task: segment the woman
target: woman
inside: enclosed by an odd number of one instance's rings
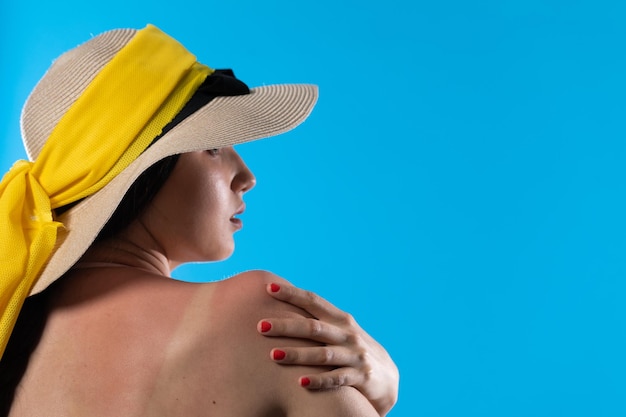
[[[215,71],[201,64],[177,42],[151,25],[142,30],[116,30],[99,36],[61,56],[35,88],[24,109],[22,120],[23,139],[32,162],[18,162],[0,183],[0,214],[5,222],[0,245],[4,268],[2,272],[0,338],[4,352],[0,366],[10,416],[123,415],[127,416],[208,415],[231,416],[385,415],[397,399],[397,369],[386,352],[349,317],[317,296],[298,289],[267,271],[250,271],[220,282],[196,284],[165,279],[180,263],[223,260],[234,251],[233,234],[240,229],[244,194],[254,186],[255,178],[231,145],[278,134],[294,127],[305,119],[316,101],[316,88],[307,85],[271,86],[250,90],[228,71]]]

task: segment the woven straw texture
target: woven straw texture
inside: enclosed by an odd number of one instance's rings
[[[57,219],[64,224],[64,229],[60,230],[55,249],[30,295],[40,292],[70,269],[88,248],[111,215],[134,180],[146,169],[159,160],[169,155],[234,145],[283,133],[292,129],[305,120],[310,113],[317,100],[317,86],[304,84],[287,84],[253,88],[248,95],[216,98],[175,127],[149,148],[100,191],[88,197]],[[59,121],[98,73],[135,34],[136,30],[114,30],[94,38],[58,58],[32,92],[23,109],[21,122],[24,144],[31,160],[37,157],[50,134]]]

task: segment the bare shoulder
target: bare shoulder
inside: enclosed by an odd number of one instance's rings
[[[245,272],[239,273],[231,277],[218,282],[220,284],[230,287],[234,290],[239,291],[243,289],[242,295],[247,296],[245,295],[252,296],[256,294],[250,292],[247,290],[256,289],[261,285],[261,288],[265,288],[265,286],[272,283],[285,284],[291,284],[284,278],[279,276],[272,272],[265,270],[251,270]]]
[[[248,305],[256,310],[261,309],[265,311],[283,315],[284,314],[295,314],[307,316],[306,312],[289,304],[278,301],[274,299],[267,294],[267,288],[270,284],[275,283],[282,285],[291,285],[287,280],[269,271],[263,270],[251,270],[233,276],[217,283],[217,287],[216,291],[220,297],[226,297],[233,302],[230,307],[241,307],[241,303]]]
[[[271,339],[260,336],[256,330],[258,323],[262,320],[268,318],[307,318],[311,317],[307,312],[293,305],[283,302],[272,297],[268,293],[268,286],[273,283],[281,285],[291,285],[287,280],[271,272],[263,270],[253,270],[238,274],[224,280],[212,283],[207,290],[206,304],[211,306],[208,310],[213,317],[223,317],[228,319],[222,322],[221,331],[228,331],[233,337],[237,337],[241,343],[245,343],[249,346],[257,346],[263,349],[276,345],[277,341],[283,342],[283,340]],[[313,343],[301,340],[288,340],[291,345],[306,346]],[[264,353],[269,357],[269,351]]]
[[[270,353],[273,348],[290,346],[309,347],[320,346],[317,343],[302,339],[278,338],[270,338],[260,335],[256,329],[260,320],[281,317],[298,319],[311,318],[309,314],[297,307],[275,299],[267,293],[267,286],[273,283],[284,285],[291,285],[287,280],[271,272],[259,270],[242,273],[220,282],[213,296],[214,302],[220,304],[224,317],[228,317],[228,330],[225,326],[220,333],[232,335],[231,344],[223,357],[230,357],[231,370],[244,377],[233,377],[242,383],[239,388],[246,392],[247,398],[257,397],[259,403],[270,400],[273,404],[264,404],[271,410],[282,410],[282,415],[303,417],[324,415],[329,416],[374,416],[378,415],[368,401],[355,388],[347,387],[324,391],[311,391],[301,387],[298,382],[300,376],[312,372],[328,370],[322,367],[282,366],[271,360]]]

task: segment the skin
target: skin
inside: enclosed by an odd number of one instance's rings
[[[300,307],[314,317],[307,319],[300,318],[292,319],[265,319],[258,323],[257,330],[267,336],[285,336],[321,342],[324,346],[301,348],[279,346],[271,351],[271,357],[277,349],[285,352],[285,357],[277,362],[282,364],[315,365],[323,364],[334,366],[331,371],[313,374],[309,372],[299,379],[307,378],[310,382],[306,389],[330,389],[340,386],[352,386],[359,390],[372,404],[382,417],[386,415],[396,403],[399,383],[399,371],[386,350],[358,325],[354,318],[349,314],[340,310],[316,294],[290,285],[283,286],[272,283],[265,289],[276,298]],[[263,332],[263,322],[270,323],[271,328]]]
[[[14,403],[11,416],[57,416],[207,416],[373,416],[384,415],[397,400],[397,369],[385,351],[347,315],[316,295],[293,287],[289,282],[266,271],[250,271],[222,281],[204,284],[192,284],[169,279],[171,270],[185,262],[216,261],[230,256],[234,249],[233,234],[241,227],[235,216],[243,210],[243,195],[255,185],[255,178],[233,148],[182,154],[174,170],[149,207],[118,236],[93,246],[55,288],[54,302],[41,342],[32,357]],[[277,349],[286,353],[283,359],[275,360]],[[300,385],[304,377],[311,382],[305,389]]]

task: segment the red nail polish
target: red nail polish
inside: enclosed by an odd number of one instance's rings
[[[275,293],[279,291],[280,289],[280,285],[273,283],[270,286],[271,292]]]
[[[285,358],[286,354],[284,351],[277,349],[276,348],[273,352],[273,359],[276,360],[281,360]]]
[[[261,332],[266,333],[264,332],[268,332],[271,328],[271,323],[270,323],[266,321],[262,321],[261,324]]]
[[[306,377],[302,377],[300,380],[300,385],[304,387],[310,385],[310,379]]]

